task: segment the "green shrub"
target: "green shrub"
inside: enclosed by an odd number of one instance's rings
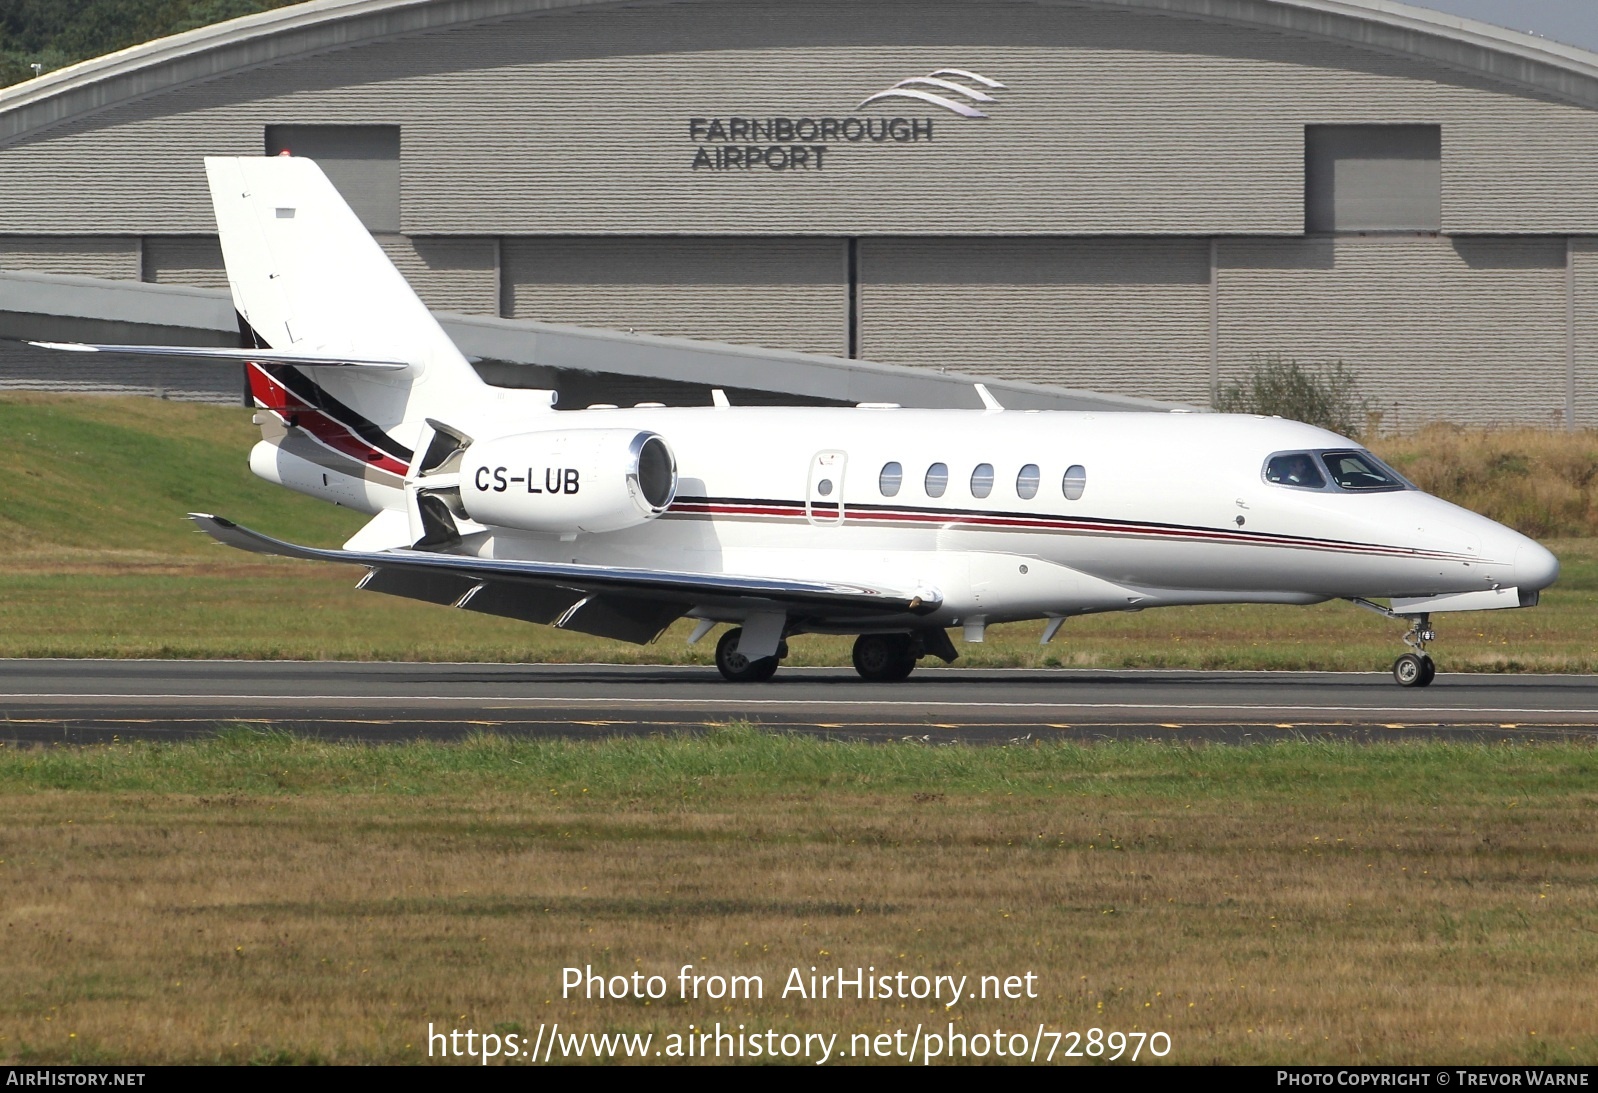
[[[1356,373],[1340,361],[1309,365],[1274,353],[1254,356],[1240,380],[1221,385],[1214,396],[1214,409],[1220,412],[1277,416],[1312,424],[1346,436],[1355,436],[1363,430],[1372,406],[1359,391]]]

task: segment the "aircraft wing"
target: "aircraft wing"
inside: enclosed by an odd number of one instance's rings
[[[917,592],[822,581],[486,558],[409,549],[357,551],[308,547],[277,540],[214,515],[194,513],[189,517],[203,530],[221,543],[251,552],[367,566],[371,571],[360,584],[362,588],[642,643],[652,640],[668,625],[694,607],[787,612],[802,615],[861,617],[932,613],[942,604],[935,592]]]

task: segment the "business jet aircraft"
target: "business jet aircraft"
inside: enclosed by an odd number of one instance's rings
[[[924,655],[956,659],[948,627],[978,643],[988,623],[1045,619],[1044,643],[1070,615],[1187,604],[1242,603],[1312,604],[1340,597],[1411,625],[1393,671],[1400,685],[1427,686],[1436,670],[1425,650],[1433,612],[1530,606],[1558,574],[1558,561],[1535,541],[1420,491],[1351,440],[1298,422],[1244,415],[1006,411],[979,388],[986,409],[817,408],[637,407],[555,412],[553,393],[485,386],[311,159],[280,157],[205,160],[233,298],[251,348],[231,350],[101,346],[62,347],[243,360],[264,436],[250,455],[255,474],[373,518],[338,551],[276,541],[213,514],[191,517],[217,540],[244,550],[365,566],[360,588],[645,644],[682,616],[698,620],[692,642],[726,622],[715,663],[732,682],[770,679],[795,633],[855,633],[854,666],[868,680],[903,680]]]

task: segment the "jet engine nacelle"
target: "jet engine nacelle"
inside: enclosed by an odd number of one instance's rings
[[[481,524],[560,534],[615,531],[641,524],[664,512],[675,497],[677,482],[676,459],[663,438],[653,432],[630,429],[579,429],[528,433],[474,442],[465,449],[461,466],[460,495],[467,514]]]

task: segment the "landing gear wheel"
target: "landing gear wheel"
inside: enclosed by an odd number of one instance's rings
[[[1400,656],[1395,662],[1393,672],[1395,680],[1401,687],[1425,687],[1431,683],[1436,673],[1435,665],[1431,658],[1423,653],[1408,653]]]
[[[742,633],[741,627],[735,627],[724,633],[717,643],[716,654],[716,665],[723,678],[731,682],[761,682],[771,679],[778,668],[780,657],[774,656],[752,660],[736,650]]]
[[[892,682],[904,680],[912,673],[920,654],[912,637],[906,634],[865,634],[858,637],[853,648],[853,664],[858,674],[867,681]]]

